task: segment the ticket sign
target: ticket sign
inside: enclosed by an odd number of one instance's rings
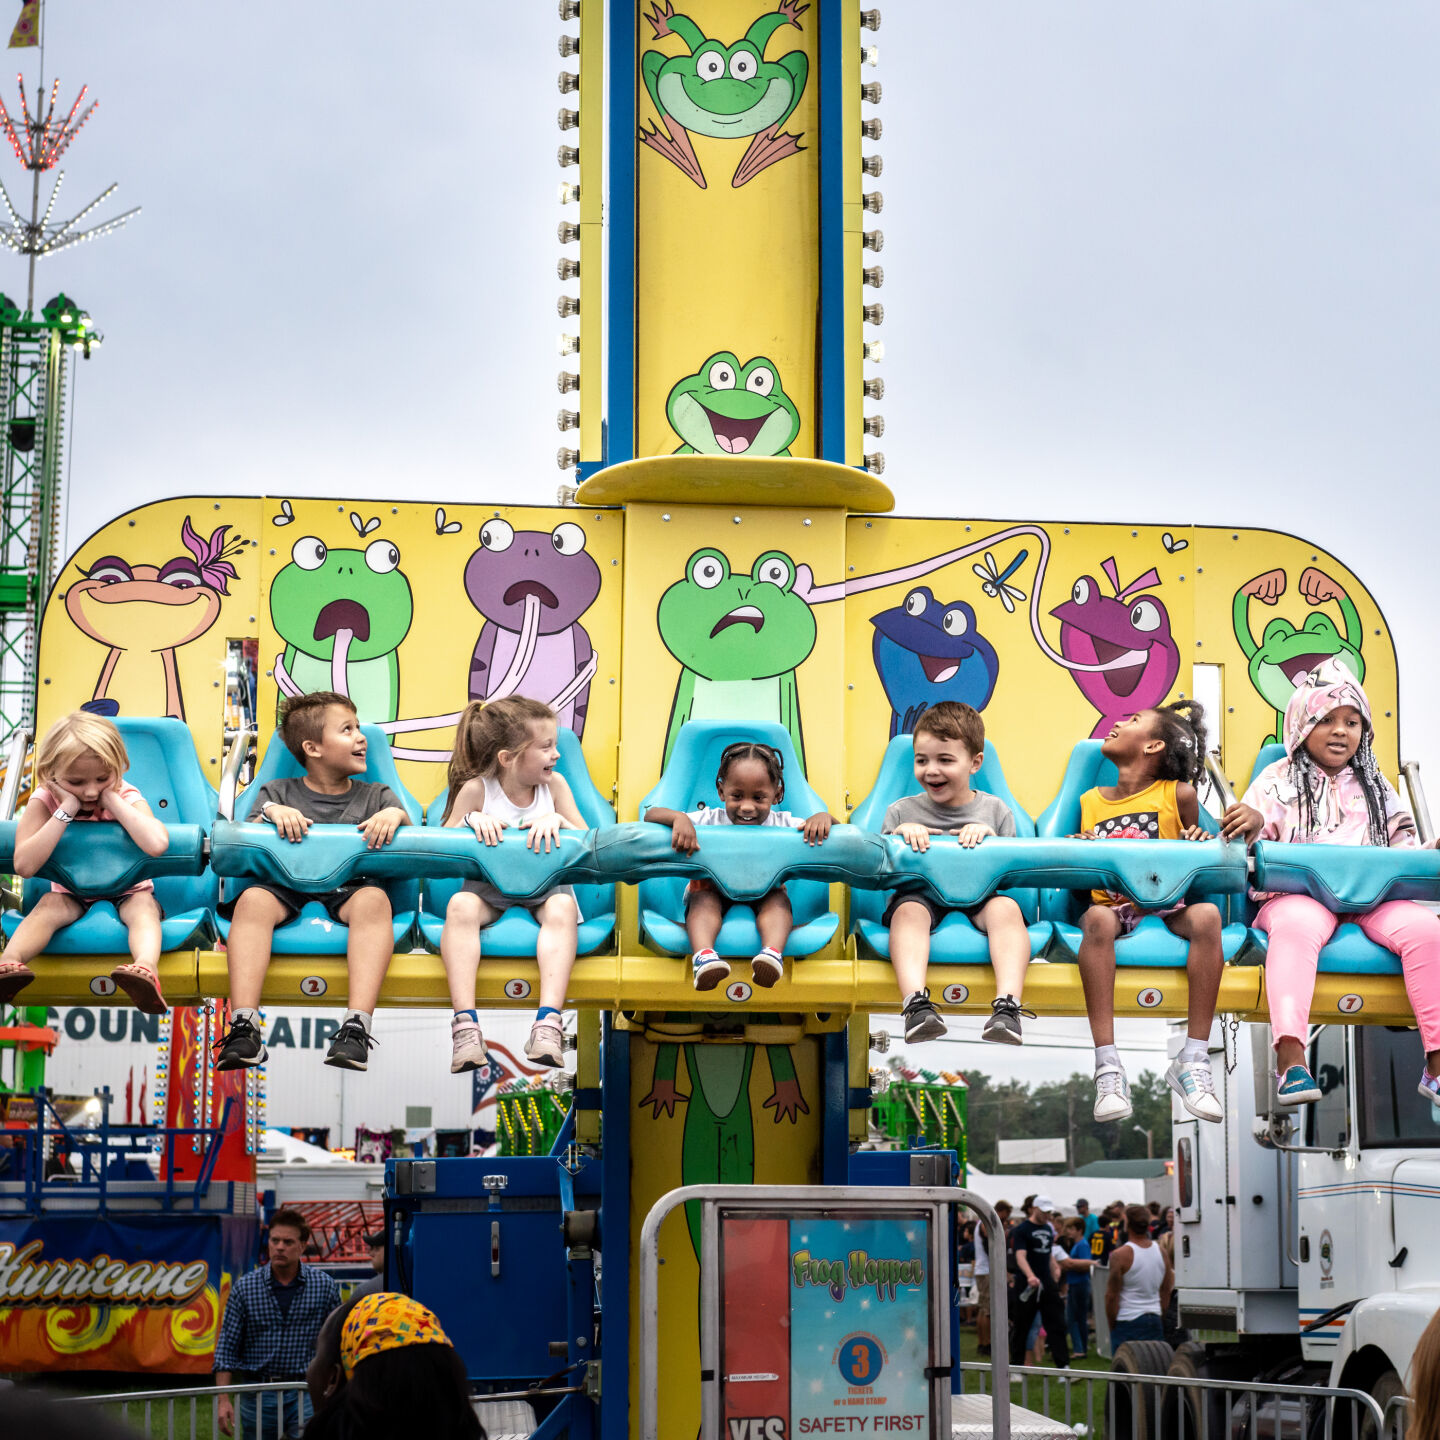
[[[924,1214],[838,1217],[723,1216],[720,1229],[720,1407],[722,1440],[788,1440],[808,1436],[933,1436],[932,1367],[934,1348],[930,1221]]]

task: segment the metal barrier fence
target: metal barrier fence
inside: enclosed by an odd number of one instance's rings
[[[1382,1411],[1372,1396],[1358,1390],[1039,1367],[1010,1367],[1011,1399],[1021,1407],[1056,1422],[1056,1429],[1044,1433],[1109,1440],[1338,1440],[1404,1440],[1412,1401],[1406,1396],[1394,1397]],[[169,1440],[212,1440],[219,1436],[219,1397],[247,1394],[305,1395],[303,1384],[279,1383],[120,1392],[66,1398],[66,1403],[105,1407],[139,1434]],[[962,1362],[961,1393],[991,1396],[991,1368],[986,1362]],[[276,1425],[246,1434],[243,1440],[285,1440],[284,1407],[277,1406]],[[1042,1433],[1027,1421],[1025,1435]]]
[[[1119,1440],[1387,1440],[1403,1436],[1403,1428],[1386,1428],[1398,1424],[1407,1401],[1382,1409],[1369,1393],[1348,1389],[1100,1371],[1011,1366],[1011,1402],[1058,1422],[1054,1433]],[[962,1361],[962,1392],[991,1395],[989,1364]]]
[[[286,1435],[298,1435],[298,1428],[286,1429],[285,1416],[308,1398],[304,1382],[279,1382],[115,1392],[106,1394],[62,1397],[65,1403],[105,1407],[112,1415],[141,1435],[172,1440],[217,1440],[224,1435],[219,1422],[220,1398],[231,1397],[236,1413],[233,1435],[248,1440],[285,1440]],[[281,1397],[273,1408],[272,1423],[242,1433],[237,1397],[245,1395]]]

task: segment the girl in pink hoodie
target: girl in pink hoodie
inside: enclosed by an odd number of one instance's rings
[[[1224,836],[1301,843],[1414,847],[1419,844],[1413,819],[1378,768],[1372,749],[1373,726],[1368,698],[1350,670],[1330,659],[1313,669],[1287,705],[1283,729],[1286,757],[1268,766],[1222,820]],[[1307,895],[1253,893],[1261,905],[1254,924],[1269,934],[1266,985],[1276,1057],[1277,1093],[1281,1105],[1308,1104],[1320,1099],[1320,1089],[1305,1064],[1305,1045],[1320,950],[1343,920],[1353,920],[1369,939],[1398,955],[1426,1055],[1419,1092],[1440,1106],[1440,917],[1412,900],[1388,901],[1356,916],[1338,916]]]

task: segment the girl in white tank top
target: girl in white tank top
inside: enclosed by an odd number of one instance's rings
[[[488,704],[471,703],[460,719],[449,771],[449,792],[444,823],[447,828],[469,826],[480,845],[496,846],[507,828],[525,831],[529,850],[550,853],[562,828],[589,829],[577,808],[568,783],[554,770],[559,757],[556,716],[545,704],[514,695]],[[555,1068],[563,1065],[563,1035],[560,1012],[576,956],[580,915],[573,887],[563,884],[531,898],[509,897],[487,882],[467,881],[448,903],[440,948],[452,1002],[452,1074],[475,1069],[485,1063],[486,1053],[476,1008],[476,980],[481,951],[481,932],[514,906],[528,910],[537,923],[536,956],[539,972],[539,1006],[525,1049],[527,1058]]]

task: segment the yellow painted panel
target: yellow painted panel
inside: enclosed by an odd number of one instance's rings
[[[610,466],[586,479],[576,495],[580,506],[622,504],[643,501],[694,504],[706,503],[835,507],[869,513],[890,511],[895,500],[888,486],[868,473],[829,461],[798,458],[749,458],[737,466],[732,459],[699,455],[645,457]]]
[[[687,0],[684,14],[652,20],[661,10],[642,0],[637,6],[640,46],[637,103],[640,127],[636,150],[636,455],[670,453],[686,439],[713,454],[752,444],[758,453],[781,453],[775,438],[789,439],[788,454],[817,454],[816,340],[819,299],[819,195],[818,12],[813,8],[790,24],[790,4],[768,9],[761,0]],[[700,391],[709,358],[726,352],[740,368],[763,356],[775,371],[774,393],[787,394],[798,415],[798,429],[785,423],[778,399],[768,408],[753,400],[748,410],[778,417],[757,436],[718,412],[731,403]],[[708,420],[697,406],[679,432],[667,417],[667,398],[679,381],[698,376],[697,395],[714,403]],[[736,79],[768,82],[761,101],[742,100]],[[649,77],[666,107],[662,112],[645,85]]]
[[[94,1006],[107,1005],[127,1006],[131,1003],[108,977],[117,965],[130,961],[128,955],[84,956],[42,956],[31,964],[37,978],[19,996],[21,1006]],[[195,950],[164,952],[159,959],[159,973],[162,993],[169,1005],[190,1006],[200,1003],[205,995],[226,992],[201,990],[198,980],[197,957]]]
[[[1314,626],[1315,646],[1338,649],[1346,631],[1342,603],[1329,592],[1341,587],[1357,608],[1349,630],[1364,642],[1365,682],[1375,707],[1379,756],[1392,774],[1395,767],[1395,661],[1389,634],[1374,602],[1351,572],[1303,540],[1274,532],[1181,527],[852,517],[848,522],[846,569],[847,784],[852,805],[870,790],[892,725],[908,730],[925,705],[942,698],[967,700],[983,710],[988,738],[1019,801],[1035,815],[1053,798],[1074,744],[1093,735],[1104,736],[1115,717],[1189,694],[1192,662],[1198,658],[1226,666],[1225,715],[1209,717],[1213,744],[1223,727],[1228,772],[1243,789],[1254,756],[1275,723],[1275,713],[1249,681],[1231,613],[1235,594],[1255,577],[1284,572],[1290,588],[1275,608],[1280,614]],[[1098,646],[1081,633],[1085,624],[1104,633]],[[1269,615],[1262,599],[1254,599],[1249,610]],[[1114,667],[1101,673],[1077,668],[1098,663]],[[1308,573],[1305,597],[1293,594]],[[1074,623],[1062,637],[1061,620]]]

